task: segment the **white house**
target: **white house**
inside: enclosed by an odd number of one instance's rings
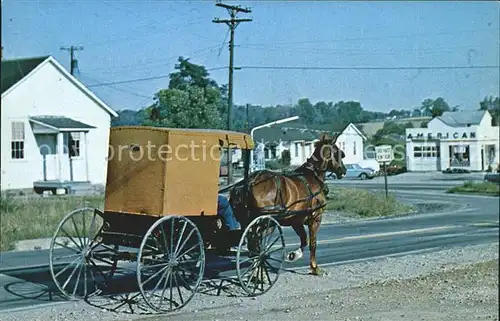
[[[108,145],[108,139],[111,117],[116,117],[117,113],[90,91],[51,56],[20,59],[2,60],[1,65],[1,186],[1,190],[35,188],[35,190],[67,188],[72,182],[89,182],[93,184],[104,184],[106,180]]]
[[[408,171],[440,171],[449,168],[462,168],[474,171],[484,171],[490,164],[494,169],[499,162],[499,126],[492,126],[492,117],[488,111],[480,110],[473,111],[446,112],[441,116],[435,117],[427,124],[427,128],[412,128],[406,129],[406,158]]]
[[[281,153],[285,150],[290,150],[291,165],[301,165],[311,156],[314,150],[314,144],[318,141],[322,131],[313,130],[298,128],[288,128],[263,128],[255,133],[257,144],[263,144],[265,147],[265,160],[281,159]],[[337,138],[337,146],[343,150],[346,156],[343,160],[345,164],[351,164],[356,163],[365,166],[376,167],[375,170],[379,170],[377,161],[366,160],[364,156],[364,142],[366,138],[362,133],[355,125],[351,123],[341,132]]]

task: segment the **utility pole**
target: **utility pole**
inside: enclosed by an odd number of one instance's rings
[[[230,16],[230,19],[221,19],[217,18],[213,19],[212,23],[224,23],[228,25],[230,29],[230,38],[229,49],[230,53],[229,62],[229,69],[228,92],[228,109],[227,130],[231,130],[232,126],[232,114],[233,96],[233,92],[234,48],[234,32],[237,26],[242,22],[249,22],[253,19],[245,18],[237,18],[236,16],[238,12],[250,13],[252,11],[248,8],[243,8],[239,6],[235,6],[224,4],[220,2],[216,2],[216,6],[226,8]],[[228,145],[228,153],[227,157],[228,169],[228,173],[227,182],[229,186],[232,182],[232,152],[230,147]]]
[[[73,45],[68,48],[69,47],[61,47],[60,50],[70,51],[70,71],[71,75],[74,75],[74,70],[78,68],[77,65],[77,60],[76,60],[74,55],[75,51],[83,50],[84,49],[83,46],[73,46]]]

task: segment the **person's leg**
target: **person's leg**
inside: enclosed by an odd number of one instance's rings
[[[218,199],[218,214],[222,217],[225,224],[228,228],[230,230],[236,230],[240,229],[240,225],[237,221],[230,205],[227,198],[219,194]]]

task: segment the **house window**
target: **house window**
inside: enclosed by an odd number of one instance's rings
[[[439,158],[440,156],[440,148],[437,146],[415,146],[414,149],[414,157],[423,158]]]
[[[76,133],[69,133],[69,156],[72,157],[76,157],[80,156],[80,145],[81,137],[79,132],[74,132]]]
[[[11,151],[11,155],[12,159],[24,159],[24,151],[25,131],[24,122],[12,122],[12,126]]]
[[[356,141],[354,141],[353,144],[353,155],[356,155]]]
[[[295,143],[295,157],[298,157],[299,155],[299,143]]]
[[[456,145],[454,146],[449,146],[450,163],[450,167],[457,166],[467,167],[470,166],[470,149],[469,145]]]

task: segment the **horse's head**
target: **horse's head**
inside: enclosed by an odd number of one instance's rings
[[[346,168],[343,163],[342,159],[345,157],[345,153],[336,145],[337,135],[331,138],[329,138],[326,134],[322,134],[319,141],[315,145],[315,149],[311,157],[315,167],[319,170],[322,174],[328,171],[335,173],[338,179],[340,179],[345,176],[346,172]]]

